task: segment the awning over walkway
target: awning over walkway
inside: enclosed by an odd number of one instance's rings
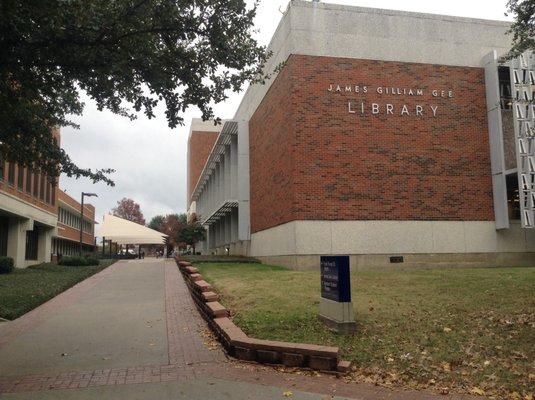
[[[111,240],[119,244],[164,244],[164,239],[169,236],[162,233],[133,222],[111,215],[105,215],[103,222],[99,230],[99,236],[105,237],[106,240]]]

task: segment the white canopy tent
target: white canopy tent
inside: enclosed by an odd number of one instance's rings
[[[165,239],[169,236],[162,233],[136,223],[111,215],[105,215],[102,225],[100,227],[98,234],[107,240],[111,240],[119,244],[165,244]]]

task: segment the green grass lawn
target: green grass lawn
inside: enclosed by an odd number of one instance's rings
[[[535,268],[439,269],[400,271],[352,272],[352,293],[358,325],[358,333],[345,336],[330,332],[317,318],[320,288],[319,271],[291,271],[283,268],[258,264],[218,264],[203,263],[196,265],[207,281],[213,284],[222,296],[222,303],[234,313],[234,321],[249,335],[256,338],[301,342],[339,346],[344,358],[353,361],[359,370],[354,378],[389,385],[403,385],[413,387],[434,387],[444,392],[451,389],[504,396],[526,395],[534,392],[535,376]]]
[[[113,262],[110,260],[102,260],[100,265],[87,267],[78,266],[74,267],[66,266],[62,266],[46,263],[33,266],[23,269],[17,269],[13,272],[9,274],[0,274],[0,318],[12,320],[31,310],[79,282],[109,266]]]

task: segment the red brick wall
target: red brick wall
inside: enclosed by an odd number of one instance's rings
[[[493,220],[492,194],[483,69],[475,68],[293,55],[253,116],[250,125],[251,175],[251,231],[255,232],[293,220]],[[378,94],[376,88],[386,87],[423,89],[423,96]],[[331,84],[368,86],[368,93],[331,92],[327,90]],[[454,92],[451,99],[431,96],[434,89]],[[373,115],[370,108],[373,101],[381,106],[381,114]],[[359,101],[366,102],[366,115],[359,115]],[[406,104],[412,115],[400,115],[401,107]],[[394,115],[386,115],[386,103],[394,107]],[[416,116],[416,105],[423,106],[423,116]],[[348,112],[348,101],[353,101],[354,114]],[[431,106],[438,107],[436,117],[432,116]]]
[[[206,161],[218,136],[219,132],[201,131],[192,131],[188,143],[188,184],[187,193],[188,207],[191,202],[191,196],[194,190],[200,175],[204,167]]]
[[[46,187],[50,185],[51,196],[49,204],[46,201],[46,195],[43,201],[39,195],[34,195],[34,185],[33,183],[35,179],[41,179],[40,174],[33,174],[30,176],[31,182],[31,189],[29,193],[27,190],[27,179],[26,168],[22,167],[24,172],[22,178],[22,190],[19,186],[19,165],[7,162],[2,162],[3,166],[3,177],[0,173],[0,190],[13,196],[21,200],[31,204],[45,211],[55,214],[57,213],[57,204],[52,204],[52,191],[56,191],[57,195],[57,187],[53,188],[45,175],[41,176],[45,181],[44,189],[46,194]],[[9,165],[14,165],[14,182],[12,185],[8,181],[8,171]],[[40,194],[41,185],[39,183],[38,190]]]
[[[268,93],[250,121],[249,127],[250,143],[250,188],[251,226],[253,232],[287,222],[294,219],[292,211],[295,192],[294,175],[295,162],[294,157],[295,146],[294,121],[292,117],[294,106],[291,92],[293,76],[295,72],[294,63],[289,62],[280,73],[270,88]]]
[[[4,192],[41,209],[57,215],[57,187],[59,183],[59,177],[57,178],[55,187],[49,182],[46,176],[42,175],[38,172],[35,172],[30,175],[30,188],[29,192],[27,186],[28,180],[27,171],[27,167],[21,167],[15,163],[11,162],[0,161],[2,168],[0,168],[0,191]],[[14,180],[13,184],[9,183],[8,174],[10,165],[14,167]],[[59,129],[53,129],[52,134],[60,144],[61,138]],[[41,189],[41,178],[45,183],[43,189],[44,191],[43,200],[40,195]],[[50,191],[50,198],[47,203],[46,194],[47,186]],[[37,193],[34,192],[34,181],[38,179]],[[19,176],[19,168],[23,170],[23,175]],[[19,183],[20,176],[22,178]]]

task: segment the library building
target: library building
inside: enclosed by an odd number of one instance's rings
[[[297,269],[318,268],[320,255],[349,255],[352,268],[420,266],[518,266],[535,264],[535,107],[531,102],[535,85],[535,56],[529,52],[511,60],[503,60],[511,45],[507,22],[347,6],[294,0],[288,6],[268,47],[273,52],[266,73],[282,63],[282,68],[263,85],[250,85],[234,115],[216,125],[213,121],[191,120],[188,144],[188,214],[196,214],[207,229],[206,239],[200,247],[203,254],[249,255],[268,263]]]

